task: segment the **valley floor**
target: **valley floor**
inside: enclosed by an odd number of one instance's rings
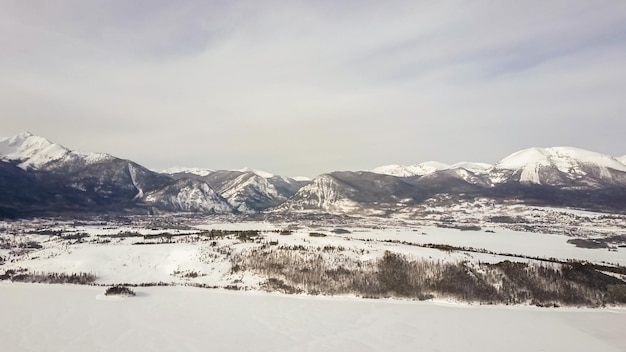
[[[211,290],[186,287],[154,287],[136,288],[137,296],[130,298],[110,298],[103,296],[104,287],[0,283],[0,351],[207,351],[408,351],[552,351],[585,351],[608,352],[626,350],[626,335],[622,332],[626,322],[626,309],[545,309],[530,307],[459,305],[442,303],[352,299],[345,297],[319,297]]]
[[[61,283],[195,286],[236,290],[372,297],[396,296],[414,299],[454,299],[469,302],[599,307],[626,303],[626,237],[620,223],[614,223],[615,218],[578,212],[575,223],[578,228],[593,229],[593,234],[575,239],[582,242],[571,243],[571,236],[513,229],[500,223],[482,223],[478,226],[461,223],[445,223],[430,225],[365,218],[344,222],[305,220],[286,222],[249,221],[223,221],[213,218],[143,217],[84,221],[53,219],[38,219],[0,223],[0,280],[19,282]],[[567,223],[570,213],[551,211],[563,223]]]

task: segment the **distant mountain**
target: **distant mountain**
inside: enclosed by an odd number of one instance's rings
[[[427,198],[445,195],[444,199],[476,197],[503,200],[510,199],[538,204],[577,206],[584,208],[626,208],[626,166],[613,157],[569,147],[551,148],[534,148],[514,153],[494,165],[467,162],[450,165],[432,162],[408,166],[391,165],[375,169],[378,173],[358,172],[331,173],[320,176],[304,187],[282,206],[282,210],[317,210],[352,213],[375,209],[408,207]],[[392,174],[385,177],[375,177],[375,175]]]
[[[216,170],[181,168],[175,168],[164,171],[176,179],[193,178],[207,183],[226,200],[235,211],[244,213],[259,212],[279,205],[295,194],[297,190],[310,181],[302,178],[299,180],[277,175],[264,171],[247,168],[232,170]]]
[[[464,169],[471,172],[475,174],[484,174],[488,172],[493,166],[493,165],[485,163],[469,162],[460,162],[450,166],[450,169],[454,169],[456,170],[460,169]]]
[[[436,199],[443,200],[440,206],[447,206],[457,200],[470,200],[476,198],[592,209],[626,209],[626,156],[618,158],[570,147],[532,148],[513,153],[494,165],[464,162],[451,165],[437,162],[429,162],[407,166],[391,165],[378,168],[371,172],[329,172],[313,179],[285,177],[254,169],[217,170],[190,168],[175,168],[162,173],[152,171],[132,161],[118,158],[107,154],[76,152],[28,132],[0,140],[0,217],[17,217],[87,212],[136,213],[167,212],[230,213],[286,212],[343,213],[362,215],[390,215],[402,209],[420,205],[427,200],[431,206]]]
[[[444,170],[451,170],[464,169],[475,174],[487,173],[492,166],[490,164],[470,162],[462,162],[451,165],[435,161],[429,161],[414,165],[387,165],[376,168],[371,172],[401,177],[426,176]]]
[[[439,171],[420,177],[414,177],[406,178],[406,182],[413,184],[424,190],[430,197],[438,194],[453,194],[478,193],[483,189],[489,187],[490,183],[484,173],[475,173],[463,168],[450,168],[448,169]]]
[[[180,179],[157,190],[152,191],[146,194],[144,198],[144,202],[157,208],[169,211],[216,213],[232,213],[233,209],[229,203],[212,189],[207,183],[194,179]]]
[[[381,166],[371,171],[375,173],[388,175],[401,177],[422,176],[427,175],[440,170],[444,170],[450,168],[450,165],[444,163],[433,161],[429,161],[414,165],[391,165]]]
[[[0,139],[0,160],[7,162],[15,163],[19,167],[25,170],[44,170],[49,171],[63,168],[74,169],[83,167],[92,164],[109,161],[115,158],[107,154],[99,153],[89,153],[89,154],[72,151],[59,144],[53,143],[44,138],[39,136],[35,136],[28,132],[24,132],[9,138]]]
[[[199,176],[206,176],[215,171],[211,169],[195,168],[177,167],[174,167],[161,171],[161,173],[171,175],[179,178],[192,175]]]
[[[236,209],[241,212],[252,212],[261,211],[281,204],[296,193],[307,182],[299,181],[289,178],[251,170],[247,171],[229,171],[224,170],[214,172],[203,179],[216,190]]]
[[[258,176],[268,179],[273,177],[277,175],[275,175],[273,174],[265,171],[252,169],[247,167],[241,169],[231,170],[232,171],[236,171],[244,173],[252,173]]]
[[[566,147],[555,147],[553,148],[532,148],[520,151],[509,156],[494,165],[489,174],[492,183],[497,184],[516,182],[528,185],[540,185],[558,187],[564,189],[578,190],[597,189],[626,185],[626,165],[614,158],[609,156],[576,148]]]
[[[418,203],[426,198],[426,192],[398,177],[369,172],[335,172],[328,174],[324,174],[315,178],[307,185],[303,187],[290,199],[279,208],[283,210],[306,210],[317,209],[332,212],[357,212],[363,208],[374,209],[383,209],[401,206],[408,206]]]
[[[53,143],[44,138],[27,133],[22,133],[16,136],[0,140],[0,159],[4,165],[1,170],[3,179],[10,178],[12,187],[0,189],[0,197],[7,199],[3,207],[15,209],[18,213],[97,211],[147,211],[151,205],[157,205],[165,211],[179,211],[185,208],[173,203],[171,207],[167,207],[167,201],[156,201],[155,195],[166,186],[175,186],[175,180],[171,177],[154,172],[134,162],[99,153],[83,153],[70,150],[59,144]],[[145,194],[151,194],[151,202],[144,202]],[[166,195],[170,198],[175,187],[170,187]]]

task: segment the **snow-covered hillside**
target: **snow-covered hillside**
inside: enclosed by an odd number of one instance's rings
[[[87,351],[133,352],[138,351],[200,351],[208,349],[218,351],[334,351],[351,352],[374,351],[439,351],[522,352],[533,351],[576,352],[580,351],[613,352],[626,350],[626,337],[621,328],[626,325],[626,311],[619,309],[590,310],[586,309],[542,309],[530,307],[505,307],[456,305],[444,302],[411,302],[303,296],[295,297],[282,295],[217,291],[186,287],[158,287],[134,288],[138,296],[130,298],[110,298],[103,295],[105,287],[85,287],[50,285],[0,284],[0,329],[3,333],[0,350],[29,352],[52,351],[80,352]]]

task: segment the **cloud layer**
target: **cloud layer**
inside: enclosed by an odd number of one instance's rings
[[[414,163],[434,159],[449,163],[466,160],[493,162],[514,151],[531,146],[570,145],[615,155],[626,153],[626,64],[626,4],[618,1],[435,2],[317,1],[184,1],[0,1],[0,96],[1,136],[28,130],[75,149],[107,152],[157,168],[179,165],[215,168],[253,167],[283,174],[312,176],[335,169],[369,169],[385,163]]]

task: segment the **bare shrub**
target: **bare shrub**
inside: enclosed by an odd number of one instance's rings
[[[575,305],[580,306],[598,306],[610,303],[626,303],[626,283],[614,277],[602,273],[595,266],[578,263],[520,263],[505,261],[495,264],[459,262],[444,262],[420,259],[412,259],[401,254],[388,251],[379,259],[360,261],[340,251],[331,251],[320,248],[296,248],[280,246],[269,248],[248,250],[231,257],[232,268],[239,270],[252,271],[268,278],[262,287],[268,291],[295,292],[305,292],[311,294],[354,294],[369,298],[386,297],[404,297],[414,299],[428,299],[436,297],[449,297],[469,302],[514,304],[529,303],[541,306]]]
[[[105,292],[105,296],[135,296],[136,294],[133,290],[125,286],[111,286],[113,287],[109,287]]]

